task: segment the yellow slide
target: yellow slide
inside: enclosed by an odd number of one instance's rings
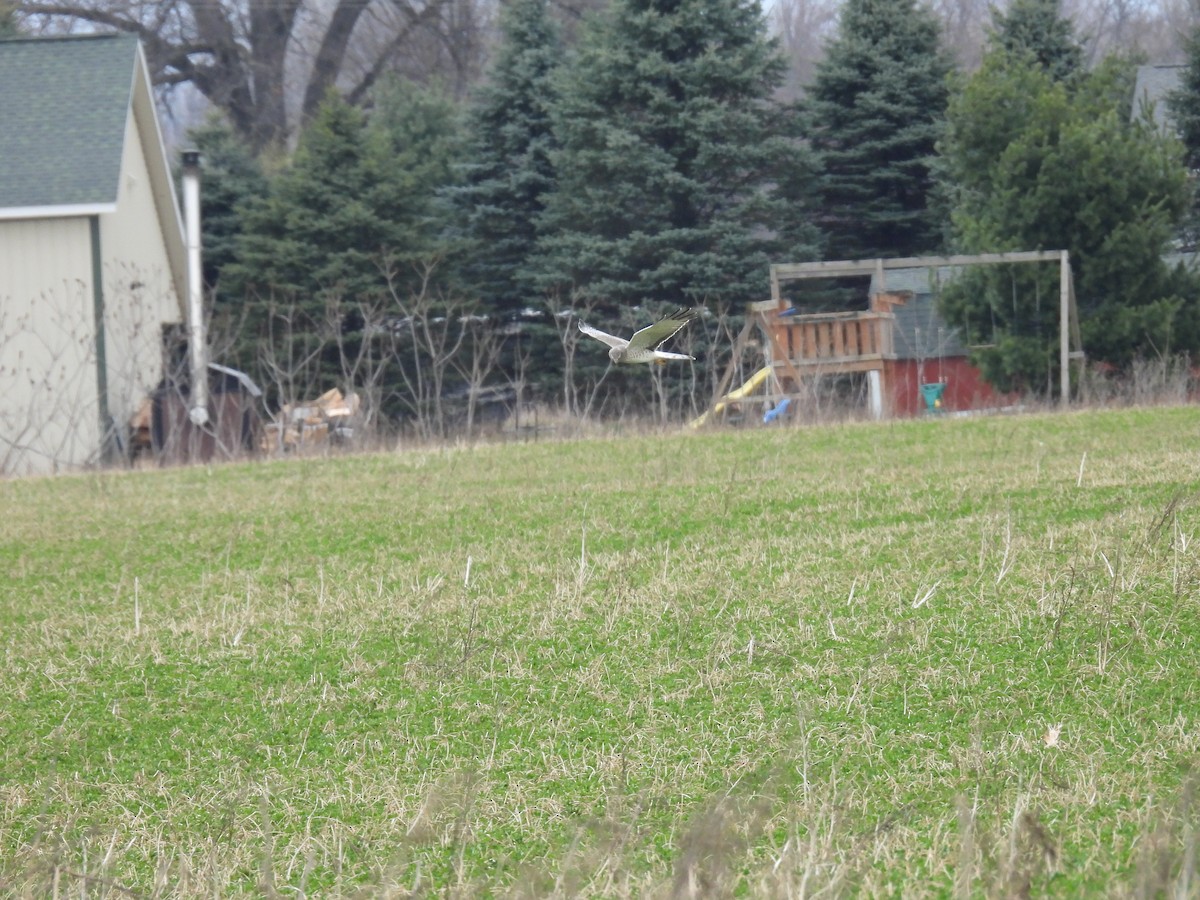
[[[771,372],[771,366],[765,366],[753,374],[743,385],[727,394],[713,406],[712,410],[705,412],[690,423],[692,428],[698,428],[705,424],[708,420],[710,413],[717,414],[723,411],[727,403],[745,398],[762,385]]]

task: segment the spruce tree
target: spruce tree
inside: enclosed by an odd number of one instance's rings
[[[813,143],[819,152],[825,177],[819,222],[830,237],[826,255],[831,258],[863,258],[908,256],[936,251],[941,244],[942,226],[930,208],[934,179],[930,169],[941,129],[948,92],[946,81],[951,64],[939,45],[939,25],[932,13],[912,0],[847,0],[842,9],[839,31],[818,68],[809,103],[814,124]]]
[[[268,195],[245,208],[238,258],[224,270],[231,291],[244,298],[248,340],[243,343],[243,366],[251,366],[265,352],[290,364],[312,358],[323,388],[343,380],[345,355],[359,352],[365,316],[398,312],[397,298],[406,302],[410,293],[429,286],[429,266],[444,259],[446,216],[438,197],[453,173],[458,144],[457,125],[452,109],[443,101],[410,84],[398,83],[382,88],[370,118],[332,93],[302,136],[292,162],[273,179]],[[434,289],[443,271],[434,269]]]
[[[812,258],[816,237],[803,196],[812,167],[806,148],[788,132],[793,122],[770,99],[784,76],[784,63],[767,33],[758,4],[747,0],[619,0],[584,34],[577,59],[563,73],[554,108],[555,132],[562,147],[554,155],[558,181],[547,202],[535,268],[541,288],[564,296],[585,295],[611,311],[649,301],[686,306],[707,301],[739,307],[765,293],[769,262]]]
[[[389,222],[396,239],[385,251],[397,274],[412,290],[425,280],[424,270],[434,264],[433,285],[447,286],[458,281],[453,270],[460,243],[450,234],[453,211],[448,196],[459,182],[463,152],[463,138],[459,107],[441,91],[396,78],[386,80],[378,91],[368,128],[368,175],[375,187],[367,196],[374,210]]]
[[[485,308],[505,315],[537,303],[527,268],[537,240],[536,227],[555,179],[551,155],[554,143],[549,110],[553,94],[552,76],[563,53],[555,25],[549,17],[547,0],[515,0],[501,15],[502,42],[487,85],[478,94],[470,114],[464,184],[452,192],[470,246],[463,270],[473,289],[480,294]]]
[[[315,316],[329,297],[353,297],[368,301],[380,300],[394,287],[383,270],[387,263],[399,274],[402,289],[420,282],[419,265],[442,255],[446,213],[436,197],[452,178],[458,139],[456,120],[446,103],[409,84],[398,83],[383,89],[369,123],[366,114],[332,93],[304,133],[290,165],[274,178],[269,195],[246,209],[238,262],[230,267],[237,289],[261,297],[287,298]]]
[[[267,195],[268,182],[260,164],[248,147],[225,122],[214,119],[188,133],[188,144],[201,152],[202,166],[201,214],[204,283],[211,290],[216,290],[216,303],[223,304],[236,299],[229,292],[218,290],[222,271],[236,260],[243,223],[242,211],[247,203]]]
[[[1015,57],[1027,54],[1056,82],[1072,77],[1083,69],[1083,49],[1074,34],[1072,23],[1061,15],[1060,0],[1013,0],[1006,11],[994,10],[992,27],[988,31],[987,43],[990,51],[1003,53]]]
[[[1200,190],[1197,190],[1196,177],[1200,169],[1200,27],[1196,27],[1188,37],[1186,47],[1187,55],[1186,64],[1182,71],[1179,87],[1167,96],[1166,101],[1171,120],[1183,145],[1185,162],[1191,174],[1193,195],[1188,214],[1179,230],[1178,237],[1182,248],[1191,251],[1200,246]]]
[[[239,262],[230,268],[238,288],[264,299],[270,296],[291,301],[314,314],[319,313],[325,293],[358,294],[382,290],[376,259],[380,251],[399,242],[390,218],[371,208],[369,201],[378,187],[373,183],[365,114],[332,94],[305,130],[291,164],[274,178],[270,193],[246,210]]]
[[[243,208],[242,234],[236,248],[237,258],[223,269],[226,288],[242,301],[242,329],[235,353],[236,364],[262,379],[272,403],[302,400],[336,385],[345,389],[338,366],[337,343],[356,330],[347,306],[381,303],[387,286],[380,272],[380,255],[401,238],[389,219],[370,203],[377,189],[365,114],[331,94],[304,132],[290,164],[272,178],[269,193]]]
[[[1185,158],[1190,170],[1200,170],[1200,27],[1196,27],[1188,37],[1186,44],[1186,63],[1182,71],[1179,87],[1168,95],[1167,102],[1173,123],[1185,148]]]

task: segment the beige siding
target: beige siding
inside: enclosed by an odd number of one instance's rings
[[[101,244],[106,315],[106,351],[109,412],[118,426],[124,429],[141,402],[155,387],[163,376],[162,332],[164,324],[180,322],[180,307],[144,152],[132,112],[127,123],[116,212],[101,216]]]
[[[0,475],[50,472],[95,462],[100,448],[89,227],[87,218],[0,221]]]

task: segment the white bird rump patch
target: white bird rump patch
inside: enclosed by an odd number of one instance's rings
[[[609,358],[616,364],[665,363],[669,360],[693,360],[690,355],[659,350],[660,346],[680,331],[699,314],[699,308],[682,308],[671,315],[638,331],[628,340],[604,332],[580,322],[578,330],[609,345]]]

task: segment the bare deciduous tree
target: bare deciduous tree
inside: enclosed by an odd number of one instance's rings
[[[383,301],[361,299],[351,304],[338,296],[329,302],[326,309],[326,328],[335,345],[342,384],[347,392],[353,391],[361,401],[356,422],[366,434],[374,433],[380,425],[382,416],[381,391],[388,368],[389,354],[386,346],[381,345],[380,336],[387,332],[388,309]],[[347,323],[353,323],[353,328],[348,328]]]
[[[960,67],[969,71],[976,69],[981,61],[986,27],[990,21],[992,4],[987,0],[931,0],[930,7],[942,25],[943,43]]]
[[[281,406],[299,403],[320,386],[320,359],[327,343],[320,338],[321,332],[293,303],[271,303],[266,318],[266,333],[258,345],[257,367],[266,379],[273,404]]]
[[[1165,63],[1182,61],[1182,39],[1189,31],[1196,15],[1198,5],[1191,0],[1066,0],[1063,5],[1064,12],[1073,22],[1077,33],[1082,39],[1089,63],[1093,63],[1114,52],[1136,53],[1153,62]]]
[[[772,30],[779,39],[782,51],[788,62],[788,74],[782,91],[784,100],[796,100],[813,80],[817,64],[823,56],[823,47],[834,31],[841,0],[779,0],[770,7],[769,19]]]
[[[137,34],[144,44],[154,84],[168,86],[189,83],[227,115],[233,127],[257,150],[286,143],[300,123],[312,114],[333,86],[353,102],[360,101],[382,75],[416,58],[444,65],[447,59],[466,73],[479,57],[483,26],[477,0],[171,0],[15,0],[15,14],[26,32],[59,32],[100,28]],[[431,45],[443,52],[430,54]]]

